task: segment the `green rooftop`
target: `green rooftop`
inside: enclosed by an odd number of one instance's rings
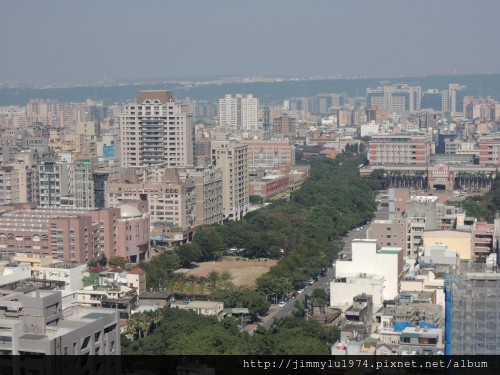
[[[84,286],[97,285],[99,282],[99,273],[89,273],[90,276],[86,277],[83,277],[83,280]]]
[[[400,252],[400,250],[386,249],[381,249],[377,252],[380,254],[399,254]]]

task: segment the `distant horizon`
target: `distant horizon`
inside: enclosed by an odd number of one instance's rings
[[[467,85],[467,95],[485,97],[489,96],[500,101],[500,73],[488,74],[452,75],[439,75],[395,77],[324,79],[294,79],[251,81],[241,80],[237,81],[233,80],[219,81],[213,80],[198,84],[179,82],[166,82],[159,79],[154,81],[121,84],[103,85],[70,86],[66,87],[58,86],[40,88],[26,87],[0,87],[0,106],[20,105],[24,106],[32,99],[55,99],[61,102],[80,103],[88,99],[103,101],[107,105],[126,103],[134,101],[141,90],[167,90],[172,92],[175,98],[180,99],[189,98],[193,100],[204,100],[214,103],[228,94],[252,94],[259,99],[259,103],[274,105],[278,102],[294,97],[307,97],[329,93],[342,93],[352,97],[366,96],[366,88],[373,88],[391,84],[404,84],[421,87],[423,92],[429,89],[445,90],[452,83]]]
[[[38,84],[27,82],[20,82],[12,80],[8,81],[0,82],[0,88],[11,88],[7,86],[18,85],[12,88],[28,89],[63,88],[96,87],[132,86],[148,84],[179,83],[186,81],[190,83],[200,83],[215,84],[208,82],[215,81],[226,81],[223,83],[229,83],[234,80],[234,83],[248,83],[263,82],[263,80],[280,79],[287,81],[339,80],[367,80],[386,79],[388,80],[433,77],[450,77],[494,75],[500,75],[500,72],[449,73],[435,74],[385,75],[364,76],[356,75],[351,76],[335,75],[330,75],[320,76],[310,75],[306,76],[294,75],[234,75],[190,76],[143,78],[133,78],[110,80],[106,82],[98,81],[86,83],[80,82],[71,83],[69,82],[50,82],[43,84]],[[256,79],[255,81],[241,82],[248,79]]]

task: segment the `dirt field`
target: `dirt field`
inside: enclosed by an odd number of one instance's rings
[[[204,276],[208,275],[212,270],[219,271],[226,270],[230,272],[234,279],[233,281],[235,285],[242,285],[253,286],[257,278],[268,271],[273,266],[277,263],[275,260],[248,261],[242,260],[239,258],[232,258],[228,257],[220,262],[211,262],[197,263],[198,267],[187,272],[187,275]]]

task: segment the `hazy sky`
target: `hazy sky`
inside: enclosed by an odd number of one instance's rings
[[[500,32],[498,26],[500,0],[244,0],[90,0],[80,1],[58,0],[3,0],[0,6],[0,82],[13,81],[38,84],[49,83],[94,83],[100,80],[227,75],[254,75],[331,76],[339,74],[345,77],[500,72]]]

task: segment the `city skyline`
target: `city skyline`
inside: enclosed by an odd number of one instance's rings
[[[499,72],[496,65],[500,52],[490,47],[495,45],[495,16],[500,8],[500,4],[491,0],[474,3],[448,0],[439,2],[424,1],[412,3],[389,0],[344,3],[318,0],[308,5],[294,0],[285,3],[257,1],[246,3],[224,1],[207,3],[195,0],[188,2],[168,2],[151,1],[144,3],[110,1],[105,3],[89,2],[67,5],[60,0],[42,4],[34,1],[6,4],[0,18],[0,45],[4,52],[0,68],[0,82],[14,81],[30,84],[67,83],[89,84],[120,80],[143,80],[161,77],[274,76],[368,77],[394,75],[464,74]],[[481,28],[467,27],[474,20],[481,23]]]

